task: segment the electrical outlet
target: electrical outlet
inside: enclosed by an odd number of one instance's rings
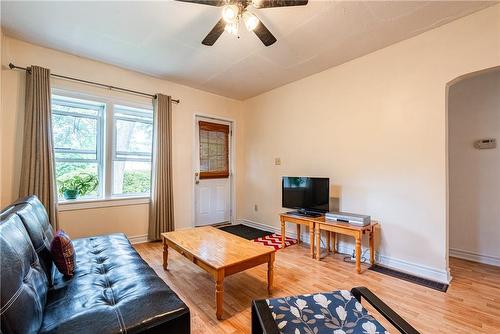
[[[275,157],[275,165],[281,165],[281,160],[278,156],[276,159]]]
[[[258,206],[256,203],[254,206],[254,211],[258,212],[256,211],[258,211]]]

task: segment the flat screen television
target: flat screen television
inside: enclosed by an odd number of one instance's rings
[[[330,182],[329,178],[307,177],[292,177],[286,176],[282,178],[282,207],[297,210],[302,214],[311,215],[324,213],[329,211],[329,186]]]

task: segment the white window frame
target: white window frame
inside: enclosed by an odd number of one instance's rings
[[[105,107],[101,117],[101,123],[98,122],[98,144],[102,150],[97,149],[98,159],[99,161],[99,153],[102,162],[100,168],[101,169],[99,177],[100,188],[99,197],[95,198],[87,198],[71,200],[58,199],[58,205],[59,211],[68,211],[91,208],[130,205],[145,204],[150,202],[150,193],[132,194],[119,194],[113,195],[113,159],[115,155],[114,148],[115,147],[114,114],[113,110],[115,105],[124,107],[151,110],[153,116],[151,124],[154,118],[152,103],[148,104],[111,97],[106,97],[61,89],[53,88],[51,94],[56,96],[86,100],[99,103],[103,103]],[[152,161],[152,157],[148,161]]]
[[[117,139],[116,141],[117,134],[115,125],[117,120],[130,121],[153,125],[153,121],[154,117],[152,107],[148,108],[133,106],[129,104],[125,105],[120,103],[114,103],[112,112],[109,119],[111,120],[111,147],[108,152],[111,152],[109,169],[110,173],[109,181],[110,183],[108,188],[109,192],[109,197],[114,198],[120,197],[121,198],[125,198],[150,196],[150,193],[115,194],[114,193],[113,185],[114,177],[113,173],[114,169],[114,161],[125,161],[148,162],[152,163],[152,152],[149,154],[141,152],[118,152],[117,150]],[[116,116],[114,112],[114,106],[118,106],[122,113],[128,113],[124,110],[128,109],[136,109],[151,110],[151,120],[145,119],[138,120],[131,118],[137,114],[132,111],[128,112],[131,117],[121,116]],[[143,156],[146,158],[122,158],[117,155],[124,155]],[[151,169],[152,171],[152,164]]]
[[[89,200],[102,199],[104,192],[104,187],[103,183],[104,177],[103,173],[104,167],[103,151],[104,149],[102,131],[105,125],[104,118],[106,111],[106,104],[102,102],[87,99],[87,101],[101,104],[104,108],[97,110],[98,115],[89,115],[69,112],[61,111],[51,111],[52,115],[57,115],[74,117],[88,119],[92,119],[96,121],[96,152],[95,150],[96,159],[59,158],[55,157],[55,162],[78,163],[96,163],[99,182],[99,185],[96,197],[83,198],[82,201]],[[61,148],[56,148],[54,143],[54,155],[59,152],[62,153],[95,153],[84,150],[77,150]],[[63,98],[76,98],[59,94],[52,93],[52,97],[57,96]],[[80,105],[84,106],[89,104],[74,102],[72,101],[66,104]],[[58,199],[58,201],[64,201],[59,199]],[[82,100],[84,99],[78,98],[78,99]]]

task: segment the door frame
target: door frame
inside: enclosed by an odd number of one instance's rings
[[[198,118],[203,118],[207,120],[220,121],[230,123],[229,150],[229,169],[230,177],[229,175],[230,187],[230,218],[229,223],[232,224],[236,221],[236,181],[235,183],[236,175],[236,166],[235,162],[236,150],[236,119],[212,114],[200,113],[198,112],[193,114],[193,128],[192,173],[191,177],[192,185],[192,221],[191,223],[192,227],[196,227],[196,186],[194,174],[199,171],[197,169],[197,162],[199,147],[196,145],[198,141],[197,136],[200,136],[197,132],[197,124]]]

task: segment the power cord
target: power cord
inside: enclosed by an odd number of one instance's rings
[[[343,258],[344,262],[352,263],[356,263],[355,250],[353,250],[352,254],[340,253],[343,255],[348,255]],[[369,249],[365,249],[363,252],[362,250],[360,262],[363,263],[364,263],[367,261],[367,257],[366,259],[365,255],[368,250]]]
[[[356,261],[355,251],[353,248],[352,254],[337,252],[337,254],[344,255],[346,256],[343,259],[344,262],[353,263],[357,262]],[[362,250],[360,262],[365,264],[368,259],[365,256],[366,252],[370,251],[368,250],[370,249],[365,249],[363,252]],[[321,244],[325,248],[327,247],[326,244],[322,239],[321,241],[320,240]]]

